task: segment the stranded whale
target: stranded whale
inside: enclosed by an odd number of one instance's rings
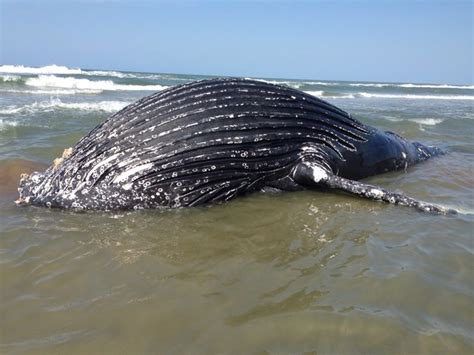
[[[230,200],[237,196],[263,190],[270,187],[282,190],[329,188],[396,204],[412,206],[425,211],[446,212],[443,208],[431,205],[385,189],[355,181],[371,175],[405,168],[440,153],[439,149],[408,141],[393,132],[384,132],[361,123],[342,110],[324,101],[298,90],[254,80],[229,78],[199,81],[177,86],[141,99],[111,116],[68,150],[44,172],[23,175],[20,182],[18,203],[52,207],[101,210],[185,207]]]

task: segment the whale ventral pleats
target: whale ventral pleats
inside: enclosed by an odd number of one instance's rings
[[[363,124],[344,111],[320,99],[293,88],[255,80],[232,78],[222,78],[194,82],[170,88],[143,98],[112,115],[83,138],[72,148],[66,149],[61,157],[54,160],[52,167],[39,177],[22,179],[20,186],[20,200],[37,205],[66,208],[110,210],[114,209],[171,208],[200,205],[214,202],[227,201],[237,196],[272,188],[291,191],[306,188],[310,185],[297,183],[306,180],[297,175],[299,163],[310,164],[313,173],[307,178],[315,180],[327,173],[322,181],[329,181],[330,174],[340,175],[345,178],[359,178],[399,168],[419,161],[417,150],[408,142]],[[406,161],[400,162],[401,151],[406,155]]]

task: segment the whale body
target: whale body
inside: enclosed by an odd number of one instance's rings
[[[37,172],[21,177],[18,203],[63,208],[108,210],[188,207],[230,200],[234,197],[270,188],[289,191],[305,189],[331,188],[373,199],[415,207],[422,210],[440,212],[444,209],[381,188],[356,181],[365,177],[390,171],[403,169],[441,153],[439,149],[408,141],[395,133],[382,131],[359,122],[346,112],[322,100],[296,89],[248,79],[226,78],[199,81],[177,86],[143,98],[111,116],[84,137],[43,173]]]

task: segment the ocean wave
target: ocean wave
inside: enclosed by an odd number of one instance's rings
[[[352,99],[356,97],[352,94],[340,94],[330,93],[323,91],[304,91],[307,93],[311,95],[319,98],[328,99]]]
[[[375,87],[379,88],[384,87],[394,87],[399,86],[395,84],[383,83],[349,83],[346,85],[353,87]]]
[[[439,84],[419,84],[405,83],[407,84],[399,83],[362,83],[352,82],[354,83],[346,82],[333,82],[311,81],[304,81],[300,84],[308,85],[329,86],[339,86],[362,87],[366,87],[383,88],[387,87],[398,88],[416,88],[449,89],[453,89],[470,90],[474,89],[474,85],[461,85]]]
[[[431,118],[424,118],[420,119],[411,119],[409,120],[420,124],[433,126],[443,122],[444,121],[443,119]]]
[[[19,94],[27,94],[50,95],[64,95],[87,94],[98,94],[102,92],[102,90],[96,90],[90,89],[86,90],[64,89],[51,89],[43,90],[39,89],[33,90],[23,90],[17,89],[1,88],[0,86],[0,92],[3,92]]]
[[[333,93],[320,90],[321,91],[304,91],[307,93],[314,96],[325,99],[344,99],[367,98],[397,99],[420,100],[474,100],[474,96],[468,95],[427,95],[405,94],[383,94],[363,92],[344,94]]]
[[[160,80],[189,81],[190,79],[178,77],[170,74],[146,73],[123,72],[114,70],[100,70],[73,68],[53,64],[41,67],[32,67],[20,65],[0,65],[0,73],[34,75],[75,75],[94,76],[113,77],[122,78],[139,79]]]
[[[459,85],[439,84],[400,84],[396,86],[398,86],[404,88],[424,88],[445,89],[468,89],[470,90],[474,89],[474,85]]]
[[[366,87],[383,88],[387,87],[398,88],[421,88],[444,89],[453,89],[470,90],[474,89],[474,85],[461,85],[439,84],[424,84],[402,83],[388,83],[350,82],[341,82],[319,81],[294,81],[274,80],[256,79],[252,79],[265,82],[277,84],[285,84],[293,87],[298,88],[304,85],[329,86],[339,86],[362,87]]]
[[[257,78],[246,77],[245,79],[250,80],[258,81],[271,84],[282,85],[290,86],[290,87],[298,89],[299,88],[303,85],[304,85],[304,82],[290,81],[284,80],[280,80],[276,79],[274,80]]]
[[[136,78],[138,77],[133,74],[129,73],[125,73],[117,71],[113,71],[95,70],[82,70],[81,73],[82,75],[99,76],[117,77],[120,78]]]
[[[399,99],[422,100],[426,99],[431,100],[474,100],[474,96],[468,95],[428,95],[406,94],[380,94],[361,92],[356,94],[357,96],[365,98],[378,98]]]
[[[5,82],[3,83],[10,82],[19,82],[23,81],[23,78],[21,76],[17,75],[12,75],[9,74],[5,75],[0,75],[0,83]]]
[[[305,93],[306,93],[313,96],[318,97],[320,97],[324,95],[324,91],[305,91]]]
[[[21,65],[0,65],[0,73],[21,74],[81,74],[82,70],[78,68],[73,69],[68,67],[55,65],[51,65],[40,67],[29,67]]]
[[[65,66],[60,66],[53,64],[45,66],[41,67],[31,67],[20,65],[4,65],[0,66],[0,73],[40,75],[41,74],[51,74],[74,75],[106,76],[112,77],[125,78],[135,78],[136,76],[131,73],[126,73],[118,71],[96,70],[85,70],[78,68],[69,68]]]
[[[438,118],[404,118],[389,116],[378,116],[381,118],[394,122],[413,122],[422,125],[434,126],[444,122],[444,119]]]
[[[7,120],[3,119],[0,118],[0,131],[6,130],[11,127],[16,127],[18,126],[18,122],[14,121]]]
[[[338,82],[332,82],[310,81],[304,81],[303,84],[308,85],[334,86],[339,86],[362,87],[369,87],[382,88],[386,87],[401,88],[422,88],[445,89],[453,89],[470,90],[474,89],[474,85],[461,85],[439,84],[430,84],[394,83],[360,83]]]
[[[77,103],[66,103],[57,98],[52,98],[52,99],[21,106],[8,106],[0,109],[0,114],[29,114],[41,111],[45,112],[52,111],[56,109],[67,109],[85,111],[93,111],[116,112],[128,105],[130,102],[118,101],[83,102]]]
[[[193,79],[187,78],[181,78],[168,74],[141,73],[125,72],[116,71],[96,70],[83,70],[81,74],[89,76],[96,76],[113,77],[131,79],[159,80],[185,81],[190,81]]]
[[[97,90],[120,91],[160,91],[167,88],[167,86],[157,85],[143,85],[121,84],[114,83],[112,80],[101,80],[95,81],[87,79],[80,79],[72,77],[60,77],[53,75],[40,75],[36,78],[30,78],[26,80],[25,84],[29,86],[40,87],[47,87],[71,89],[86,90]]]

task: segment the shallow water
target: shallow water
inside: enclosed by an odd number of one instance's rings
[[[307,191],[294,193],[256,194],[217,206],[169,211],[149,211],[110,213],[79,213],[13,205],[12,182],[16,173],[48,163],[110,113],[104,110],[71,108],[30,106],[43,94],[7,93],[1,99],[0,161],[2,192],[0,196],[0,352],[41,354],[62,353],[287,353],[437,353],[468,354],[474,351],[474,304],[473,175],[474,157],[472,100],[347,97],[329,100],[369,124],[394,131],[408,138],[441,146],[449,153],[403,172],[382,175],[365,180],[392,190],[400,190],[419,199],[458,209],[462,213],[452,216],[424,214],[414,210],[327,192]],[[61,102],[86,103],[131,99],[148,93],[122,90],[60,96]],[[458,95],[446,89],[421,88],[417,95]],[[172,85],[165,76],[145,82],[151,85]],[[341,96],[351,94],[348,83],[338,89]],[[411,89],[394,88],[388,94]],[[373,93],[389,89],[375,86]],[[23,112],[4,113],[14,107]],[[314,84],[306,90],[323,88]],[[466,88],[459,95],[471,95]]]

